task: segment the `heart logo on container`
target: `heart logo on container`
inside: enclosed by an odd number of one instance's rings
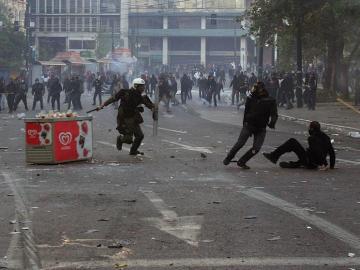
[[[59,140],[61,144],[65,146],[70,144],[72,140],[72,134],[69,132],[61,132],[59,135]]]

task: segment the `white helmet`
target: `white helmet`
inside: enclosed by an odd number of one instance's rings
[[[133,80],[132,84],[135,89],[137,85],[145,85],[145,81],[144,80],[140,78],[137,78]]]

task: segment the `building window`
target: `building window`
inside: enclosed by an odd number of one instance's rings
[[[30,7],[30,11],[33,15],[34,14],[37,12],[36,7],[36,0],[31,0],[29,1]]]
[[[77,20],[77,32],[82,32],[83,30],[83,24],[82,17],[78,18],[77,18],[76,22]]]
[[[47,0],[39,0],[39,13],[43,13],[41,14],[45,13],[45,1]]]
[[[67,14],[67,0],[61,0],[61,13],[65,14],[66,12]]]
[[[134,15],[136,16],[131,16],[129,20],[129,25],[130,29],[136,29],[140,28],[145,29],[162,29],[163,27],[163,18],[159,16],[160,17],[144,17],[140,15]]]
[[[48,32],[52,32],[52,28],[53,26],[52,22],[52,18],[47,18],[46,21],[46,31]]]
[[[97,11],[98,1],[96,0],[89,0],[87,1],[91,1],[91,12],[92,14],[96,14],[99,12]]]
[[[96,41],[94,40],[84,40],[83,43],[83,49],[92,50],[96,49]]]
[[[74,0],[70,1],[70,13],[76,13],[76,2],[77,1]]]
[[[98,18],[94,17],[93,16],[91,26],[91,30],[89,31],[93,32],[97,32],[97,19]]]
[[[46,3],[46,12],[49,14],[53,13],[53,12],[52,8],[53,10],[53,5],[52,0],[47,0]]]
[[[178,16],[168,17],[168,28],[171,29],[200,29],[201,27],[201,18],[199,17],[185,17],[187,16],[182,17]]]
[[[39,20],[39,31],[41,32],[45,31],[45,18],[44,17],[40,17]]]
[[[59,32],[60,28],[60,26],[59,17],[54,17],[54,21],[53,26],[54,27],[53,31],[55,32]]]
[[[67,19],[68,18],[65,17],[61,18],[61,32],[67,32]]]
[[[84,2],[84,13],[90,13],[90,0],[88,0]]]
[[[71,17],[70,20],[70,32],[75,32],[76,30],[76,23],[75,18]]]
[[[69,43],[69,49],[82,49],[82,40],[70,40]]]
[[[77,3],[77,13],[83,13],[83,5],[82,0],[78,0]]]
[[[60,10],[60,0],[54,0],[54,12],[55,14],[59,14]]]
[[[102,0],[100,3],[100,12],[103,13],[119,13],[120,11],[120,1],[114,0]]]
[[[91,29],[90,23],[90,19],[91,18],[88,17],[84,18],[84,31],[86,32],[90,32],[90,27]]]

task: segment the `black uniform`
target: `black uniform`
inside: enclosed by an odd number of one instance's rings
[[[14,109],[14,103],[16,92],[16,85],[14,81],[15,80],[11,80],[7,86],[6,87],[5,91],[7,94],[7,102],[9,110],[9,113],[12,113]]]
[[[36,82],[32,87],[32,95],[34,96],[32,110],[35,110],[36,106],[36,104],[39,100],[40,104],[41,110],[43,110],[43,97],[45,93],[45,89],[43,84],[42,83]]]
[[[228,165],[238,152],[245,144],[249,137],[254,136],[253,147],[248,150],[238,161],[238,166],[245,168],[249,168],[244,164],[259,152],[263,144],[266,133],[266,125],[274,129],[278,116],[277,111],[277,107],[275,99],[269,96],[266,90],[259,93],[254,92],[246,101],[243,123],[243,127],[237,141],[230,151],[224,161],[224,165]]]
[[[210,105],[212,103],[212,99],[214,99],[214,106],[217,107],[217,101],[216,97],[217,93],[217,84],[214,78],[215,77],[209,77],[207,83],[207,87],[206,87],[208,95],[208,101]]]
[[[51,100],[52,110],[55,110],[55,101],[57,104],[57,110],[60,111],[60,94],[62,90],[62,87],[59,80],[57,79],[55,79],[50,86],[49,91],[49,95],[51,96]]]
[[[154,105],[148,97],[149,96],[143,96],[140,91],[133,88],[129,89],[123,89],[118,92],[113,96],[104,102],[104,107],[108,105],[119,100],[120,100],[120,104],[118,108],[117,123],[117,129],[121,135],[118,137],[117,146],[120,151],[122,143],[132,144],[130,151],[130,155],[135,155],[138,153],[138,149],[144,137],[144,135],[139,124],[143,123],[143,119],[140,112],[143,112],[143,107],[139,105],[144,104],[147,108],[152,109],[154,108]],[[133,136],[135,137],[133,142]]]
[[[13,110],[16,111],[20,101],[22,101],[26,110],[28,110],[27,101],[27,97],[28,87],[26,82],[25,81],[21,81],[17,83],[16,84],[16,93],[15,97]]]
[[[102,104],[102,82],[99,78],[94,81],[93,85],[95,89],[95,90],[93,98],[93,105],[96,105],[96,98],[98,95],[100,104]]]
[[[327,157],[329,154],[330,158],[330,168],[334,169],[335,163],[335,152],[329,137],[325,133],[320,130],[320,124],[316,122],[311,122],[309,131],[310,135],[308,138],[309,147],[306,150],[295,138],[291,138],[280,146],[270,153],[264,153],[264,156],[272,162],[276,164],[279,158],[285,153],[289,152],[293,152],[298,156],[298,160],[294,162],[281,162],[279,166],[286,168],[295,168],[304,167],[310,169],[314,169],[320,166],[328,166]],[[315,128],[311,127],[315,125]]]

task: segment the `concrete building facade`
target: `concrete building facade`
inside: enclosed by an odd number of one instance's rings
[[[166,65],[191,64],[224,64],[234,62],[246,69],[252,63],[255,55],[254,45],[247,32],[243,27],[239,18],[246,10],[248,0],[138,0],[29,0],[32,20],[36,26],[33,36],[36,50],[40,52],[51,49],[55,51],[95,51],[100,44],[99,39],[111,40],[116,47],[130,48],[134,55],[145,65],[161,64]]]

